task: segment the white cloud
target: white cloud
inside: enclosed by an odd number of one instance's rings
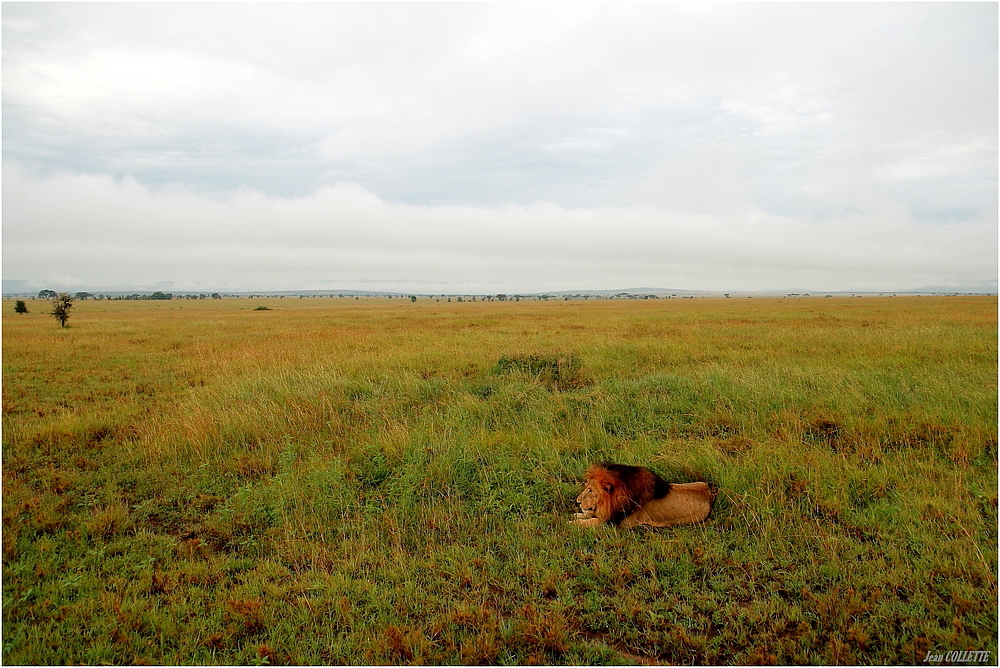
[[[996,157],[994,149],[982,142],[953,144],[943,143],[928,150],[913,149],[899,161],[883,165],[879,173],[886,182],[927,180],[957,174],[973,169],[988,171]]]

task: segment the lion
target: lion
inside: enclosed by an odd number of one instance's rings
[[[576,500],[582,511],[575,513],[573,523],[589,527],[607,524],[628,528],[640,525],[663,527],[699,523],[707,519],[712,509],[717,492],[705,482],[681,483],[668,483],[655,473],[645,468],[611,463],[590,466],[585,474],[585,487]]]

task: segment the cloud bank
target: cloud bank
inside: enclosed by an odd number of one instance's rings
[[[671,212],[655,206],[570,208],[548,203],[494,207],[412,205],[386,202],[356,184],[341,183],[301,198],[289,199],[248,191],[218,199],[179,190],[153,191],[131,179],[70,175],[34,180],[12,168],[4,172],[4,271],[13,275],[29,275],[40,266],[53,267],[49,280],[91,285],[113,286],[169,280],[192,289],[294,289],[331,287],[422,291],[509,292],[646,285],[723,290],[787,288],[793,286],[834,286],[838,289],[901,289],[926,284],[970,283],[996,271],[996,227],[984,224],[919,225],[903,209],[818,223],[749,210],[742,215]]]

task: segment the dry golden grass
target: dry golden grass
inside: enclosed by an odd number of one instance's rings
[[[996,298],[784,299],[513,302],[290,298],[77,302],[65,330],[34,300],[24,316],[3,302],[4,661],[8,663],[456,663],[915,663],[930,649],[996,649],[997,307]],[[673,480],[710,479],[724,490],[708,524],[669,531],[579,532],[566,524],[583,470],[599,458],[650,466]],[[564,384],[543,363],[571,356],[583,363]]]

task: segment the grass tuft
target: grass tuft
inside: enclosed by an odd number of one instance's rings
[[[526,355],[500,356],[494,368],[494,373],[499,375],[519,372],[531,377],[553,391],[563,391],[580,389],[586,386],[589,382],[582,370],[582,360],[574,355],[564,355],[531,353]]]

